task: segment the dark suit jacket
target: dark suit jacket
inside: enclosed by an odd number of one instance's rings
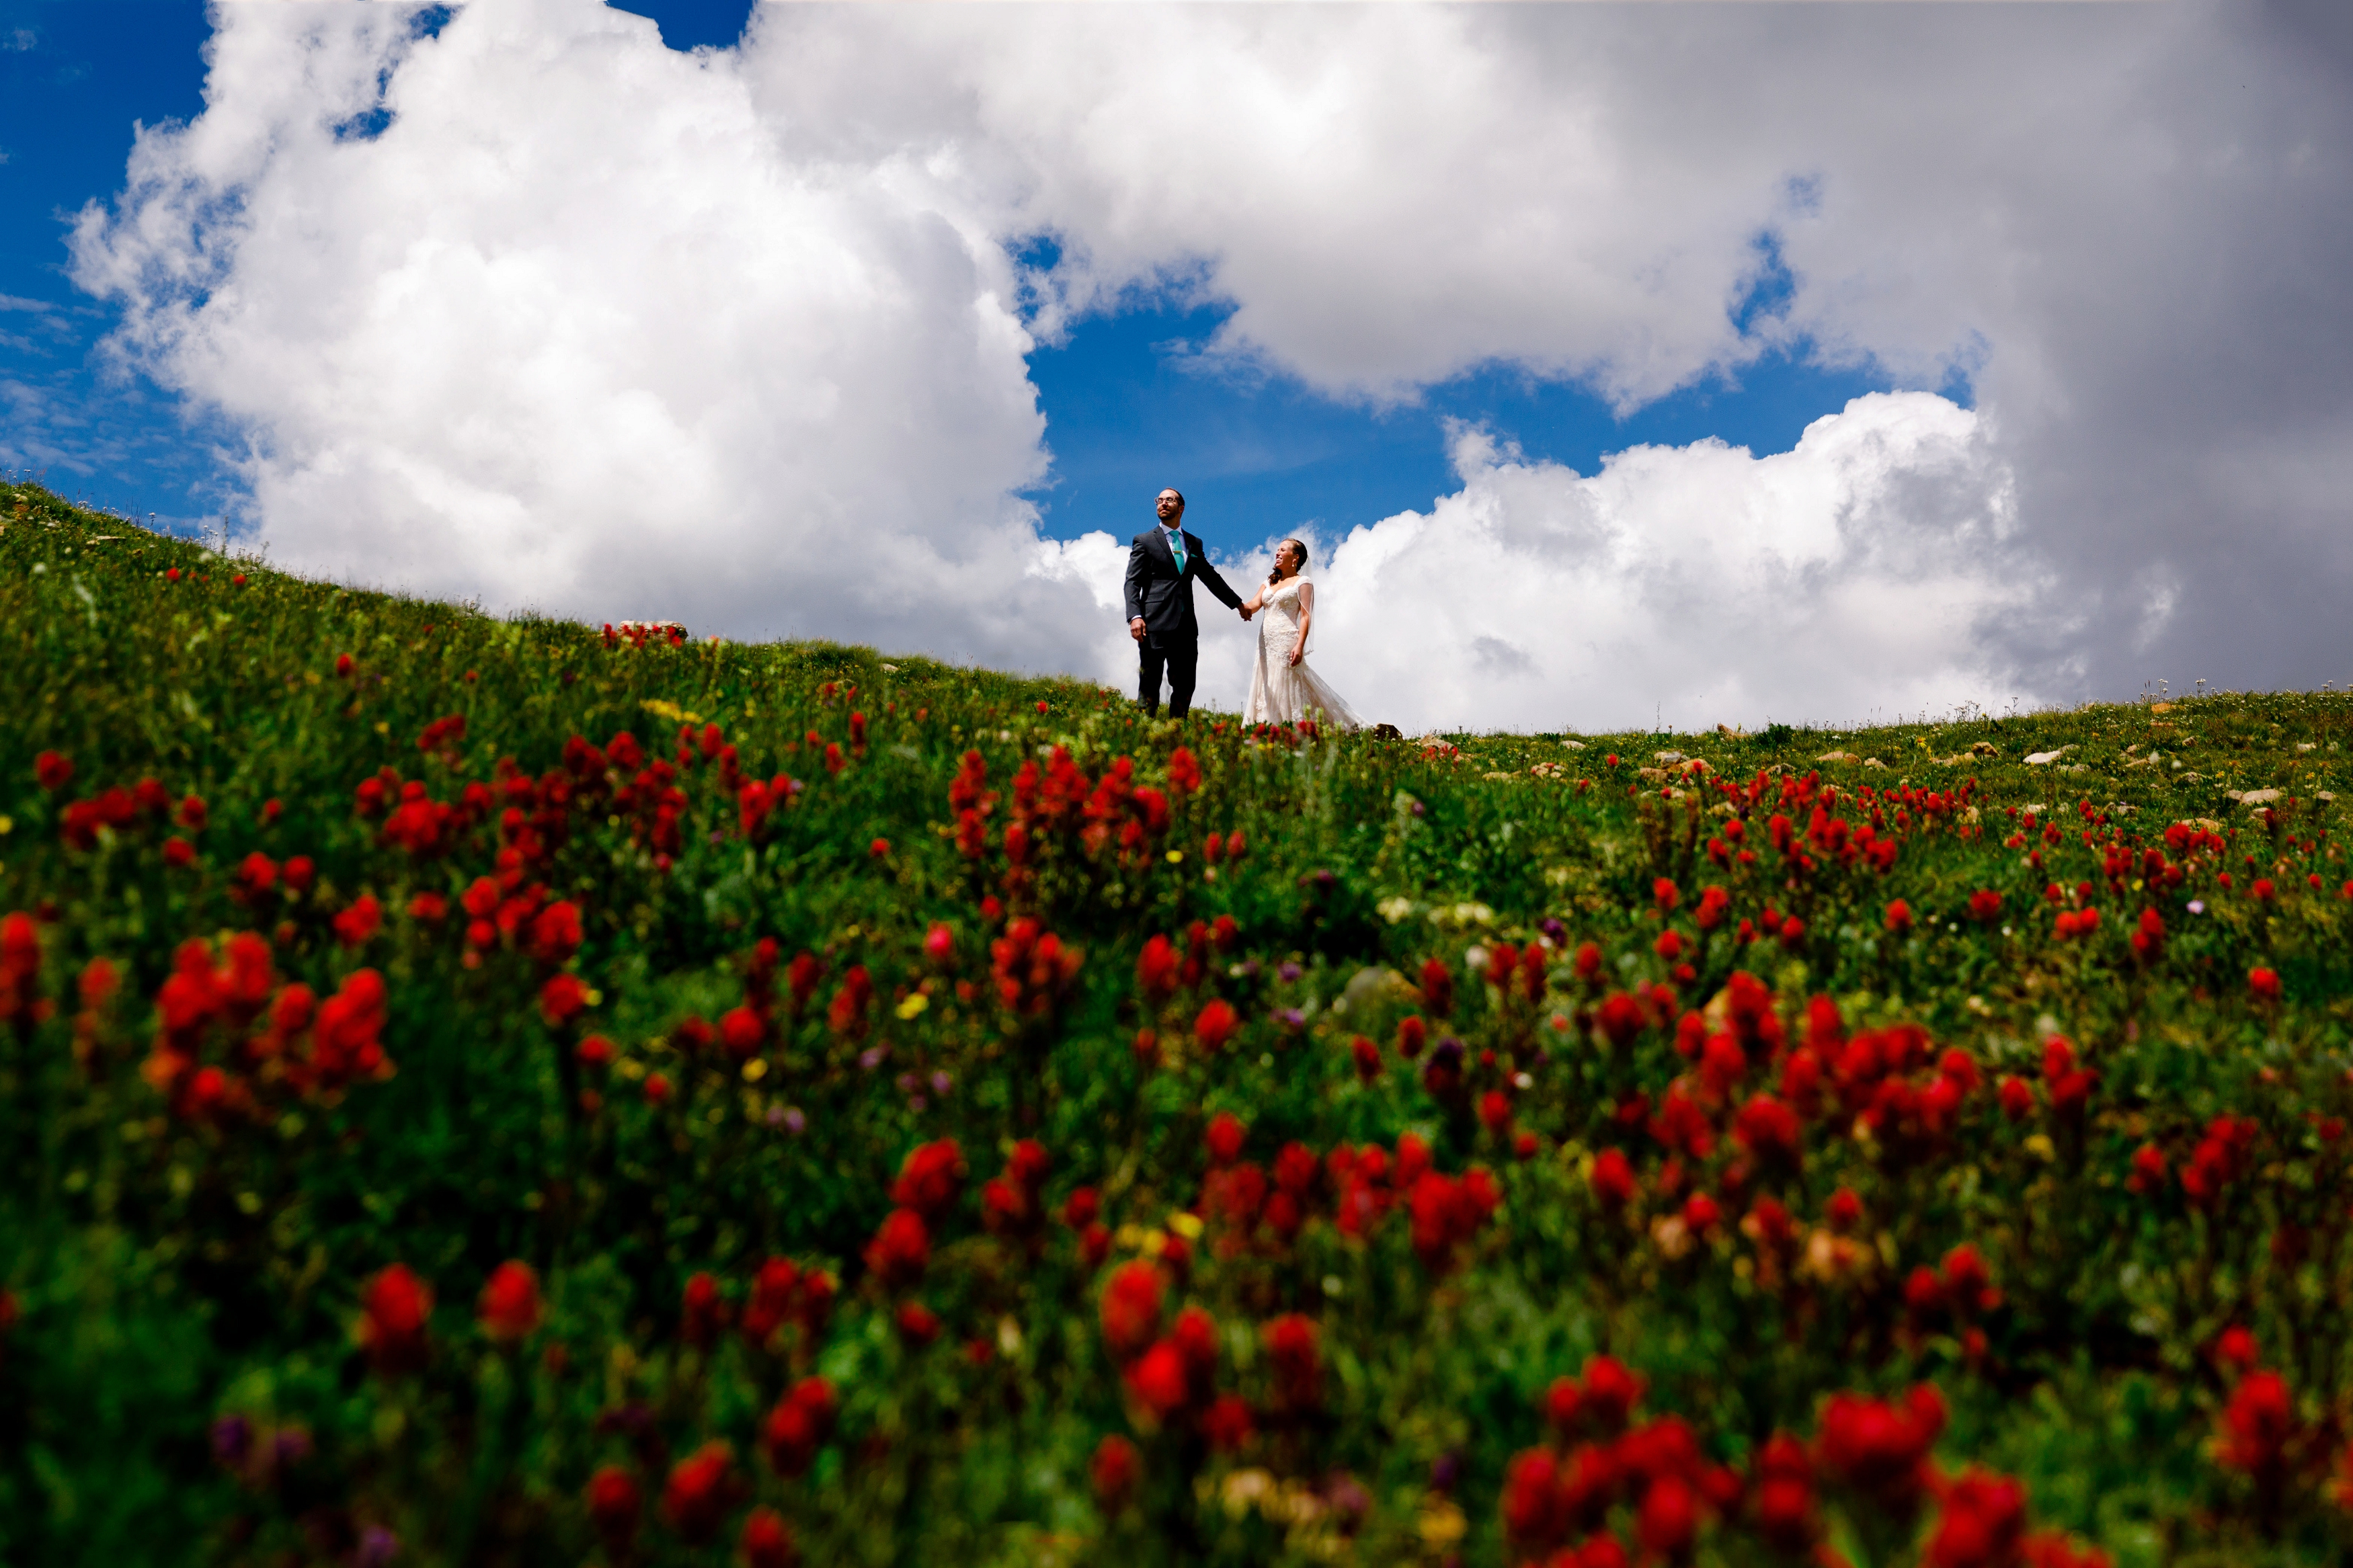
[[[1187,531],[1184,535],[1187,562],[1180,575],[1164,528],[1155,525],[1134,538],[1125,581],[1125,603],[1130,622],[1140,616],[1146,622],[1147,637],[1155,646],[1184,645],[1198,640],[1191,585],[1198,579],[1229,607],[1240,609],[1242,600],[1208,563],[1198,539]]]

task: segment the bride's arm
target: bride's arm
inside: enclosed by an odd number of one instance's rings
[[[1253,595],[1239,606],[1246,617],[1262,609],[1266,590],[1262,584]]]
[[[1299,630],[1288,660],[1290,664],[1295,666],[1301,662],[1307,643],[1313,617],[1314,597],[1312,583],[1301,582],[1297,595]]]

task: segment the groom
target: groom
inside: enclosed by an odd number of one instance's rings
[[[1160,524],[1134,537],[1125,580],[1125,600],[1131,632],[1140,649],[1139,700],[1148,713],[1157,714],[1164,667],[1168,678],[1170,716],[1180,719],[1187,713],[1196,681],[1198,635],[1191,588],[1197,578],[1247,623],[1251,614],[1207,560],[1198,539],[1180,528],[1185,501],[1178,490],[1163,489],[1155,504]]]

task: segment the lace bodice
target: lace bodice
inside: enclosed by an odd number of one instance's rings
[[[1280,585],[1268,591],[1262,600],[1262,614],[1269,621],[1281,624],[1295,633],[1299,620],[1299,604],[1301,589],[1305,581],[1303,577],[1293,576]]]

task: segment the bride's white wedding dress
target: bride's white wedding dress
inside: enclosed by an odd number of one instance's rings
[[[1360,728],[1361,721],[1337,693],[1315,675],[1303,657],[1294,667],[1288,658],[1297,641],[1300,624],[1300,593],[1306,580],[1296,574],[1265,594],[1258,617],[1259,637],[1251,685],[1243,721],[1292,724],[1306,720],[1341,729]]]

